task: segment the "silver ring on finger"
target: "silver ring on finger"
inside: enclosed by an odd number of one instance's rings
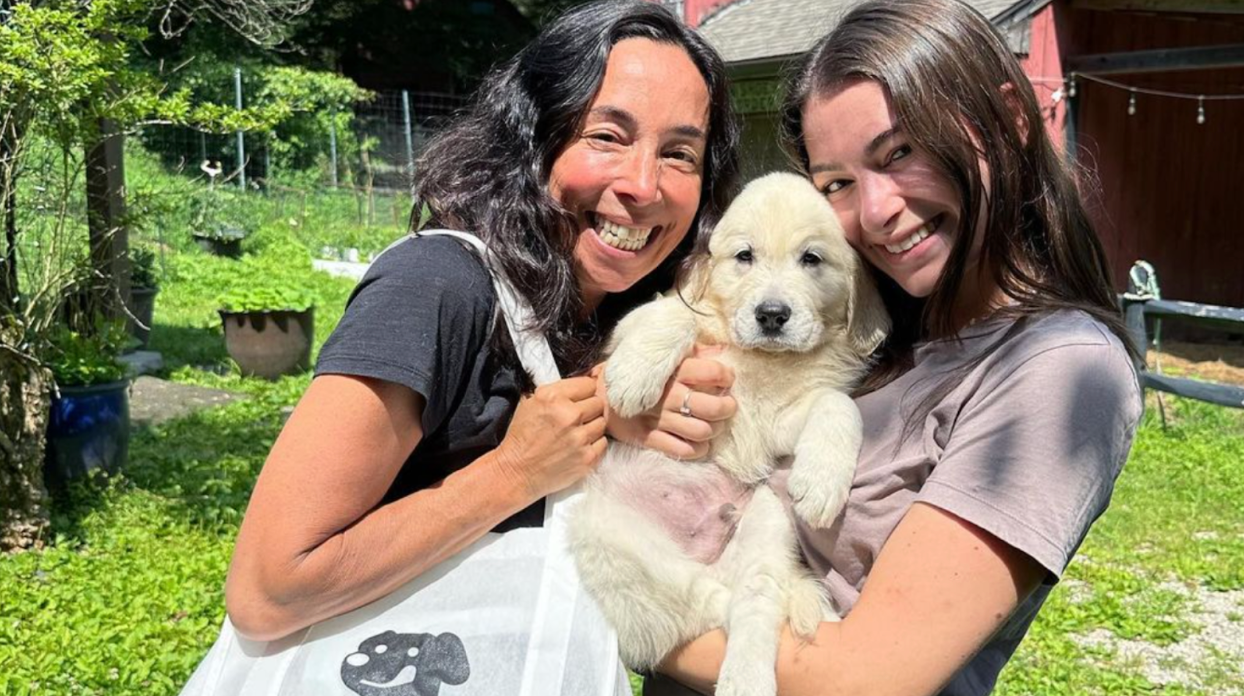
[[[690,400],[693,393],[692,389],[688,388],[683,398],[679,411],[680,414],[685,417],[692,417],[692,411],[690,405]]]

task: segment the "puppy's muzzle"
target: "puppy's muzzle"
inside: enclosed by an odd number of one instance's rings
[[[774,301],[766,301],[756,307],[755,312],[755,317],[763,335],[773,337],[781,334],[783,327],[791,317],[791,308],[787,304]]]

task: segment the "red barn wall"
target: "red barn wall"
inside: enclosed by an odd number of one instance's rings
[[[1056,3],[1050,3],[1030,19],[1029,54],[1020,58],[1021,65],[1031,81],[1038,101],[1042,108],[1046,129],[1053,141],[1061,147],[1065,140],[1066,100],[1056,102],[1052,99],[1055,93],[1063,89],[1062,49],[1060,45],[1060,34],[1056,22],[1056,9],[1062,8]]]
[[[699,25],[708,15],[715,11],[720,6],[729,4],[735,0],[685,0],[685,19],[688,24],[694,27]]]
[[[1206,101],[1206,124],[1197,125],[1197,101],[1137,94],[1137,114],[1128,116],[1128,91],[1079,79],[1076,100],[1079,161],[1094,173],[1100,184],[1099,226],[1120,290],[1133,260],[1144,259],[1156,266],[1164,298],[1244,307],[1244,196],[1244,101]],[[1067,23],[1058,30],[1063,59],[1075,52],[1100,53],[1238,43],[1244,43],[1244,18],[1220,15],[1195,17],[1164,14],[1144,15],[1101,11],[1065,10]],[[1192,94],[1244,94],[1244,68],[1111,75],[1106,78],[1130,86]]]

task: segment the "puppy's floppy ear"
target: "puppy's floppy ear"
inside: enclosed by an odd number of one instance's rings
[[[879,292],[874,282],[869,266],[857,254],[852,288],[847,307],[848,321],[848,340],[856,352],[862,356],[871,355],[888,334],[891,327],[890,317]]]
[[[693,256],[685,273],[679,279],[677,286],[677,293],[686,303],[694,308],[702,302],[706,296],[713,262],[711,257],[707,252]]]

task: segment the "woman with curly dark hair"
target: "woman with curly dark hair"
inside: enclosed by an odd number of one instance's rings
[[[226,587],[228,612],[237,631],[252,639],[271,640],[387,595],[490,531],[540,524],[541,499],[584,478],[606,448],[604,408],[593,377],[573,376],[533,390],[501,325],[489,268],[477,254],[452,236],[423,236],[402,240],[377,259],[352,296],[343,319],[321,351],[315,378],[268,456],[241,528]],[[493,265],[534,309],[535,327],[545,333],[562,374],[580,375],[593,364],[601,337],[621,311],[669,286],[678,263],[713,227],[735,185],[737,131],[721,59],[699,37],[656,3],[629,0],[582,5],[554,21],[529,46],[486,78],[468,112],[437,136],[419,162],[415,218],[426,208],[430,226],[468,232],[487,244]],[[712,360],[686,360],[679,379],[694,392],[694,418],[679,414],[685,392],[644,419],[624,423],[616,435],[689,456],[703,451],[716,423],[732,414],[733,401],[718,391],[731,377]]]

